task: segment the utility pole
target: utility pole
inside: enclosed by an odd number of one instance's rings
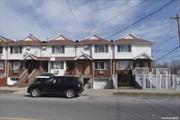
[[[179,23],[180,15],[179,17],[177,12],[177,15],[174,17],[170,17],[170,19],[175,19],[177,23],[178,30],[179,42],[179,48],[180,46],[180,21]]]

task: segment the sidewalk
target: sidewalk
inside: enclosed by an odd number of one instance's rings
[[[180,97],[180,91],[170,90],[150,90],[134,89],[100,89],[102,90],[98,89],[84,89],[86,90],[82,93],[80,94],[83,96],[165,96]],[[0,87],[0,93],[7,94],[16,94],[25,95],[27,94],[26,90],[27,92],[27,87]]]

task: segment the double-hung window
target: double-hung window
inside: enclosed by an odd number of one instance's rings
[[[64,69],[64,62],[52,62],[51,67],[53,69]]]
[[[21,65],[21,62],[19,61],[16,61],[12,62],[11,66],[11,70],[12,70],[16,71],[20,69]]]
[[[52,46],[52,53],[65,53],[65,46]]]
[[[108,69],[108,65],[107,62],[99,61],[101,62],[95,62],[95,69],[98,70],[104,70]]]
[[[21,54],[22,52],[22,47],[20,46],[11,46],[10,49],[10,53],[13,54],[13,53],[16,54]]]
[[[131,45],[118,45],[117,47],[117,51],[120,52],[131,52]]]
[[[4,70],[5,61],[4,63],[4,61],[0,61],[0,70]]]
[[[101,53],[108,52],[108,45],[95,45],[95,52],[97,53]]]
[[[3,46],[0,46],[0,54],[3,54]]]

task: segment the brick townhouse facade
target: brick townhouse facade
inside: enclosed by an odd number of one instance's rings
[[[31,83],[37,75],[47,72],[62,76],[63,75],[72,75],[79,76],[84,83],[84,84],[89,83],[92,87],[96,89],[105,88],[116,88],[120,86],[133,86],[132,70],[136,67],[147,67],[151,68],[152,54],[151,47],[152,49],[152,42],[143,39],[130,34],[120,39],[116,40],[107,40],[94,35],[84,40],[76,41],[71,40],[61,35],[52,39],[45,41],[39,39],[30,34],[29,36],[24,39],[15,41],[9,39],[2,36],[0,38],[0,85],[5,81],[7,77],[15,77],[19,78],[19,84],[24,84]]]

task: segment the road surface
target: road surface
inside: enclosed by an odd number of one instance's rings
[[[160,98],[156,97],[152,98],[148,97],[110,97],[106,96],[102,97],[97,97],[81,96],[77,98],[72,99],[68,99],[60,97],[47,97],[33,98],[25,95],[4,94],[0,94],[0,120],[162,120],[180,120],[180,98]]]

